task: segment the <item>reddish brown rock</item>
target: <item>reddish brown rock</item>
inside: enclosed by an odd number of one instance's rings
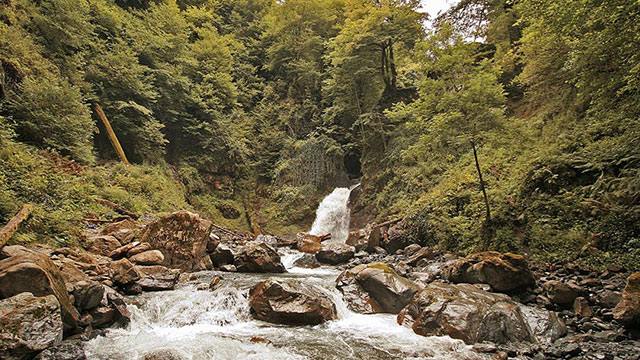
[[[635,272],[630,275],[627,280],[627,283],[622,294],[622,299],[614,309],[613,314],[615,319],[623,323],[627,327],[632,328],[640,326],[640,272]]]
[[[178,268],[184,271],[198,271],[212,268],[212,264],[207,252],[207,247],[209,240],[209,235],[212,226],[211,222],[202,218],[197,214],[186,211],[179,211],[161,218],[148,225],[140,237],[140,242],[148,242],[153,248],[161,251],[164,256],[164,260],[162,265],[172,268]]]
[[[322,239],[318,236],[304,233],[306,234],[298,234],[297,241],[297,249],[302,252],[313,254],[317,253],[321,249],[321,245]]]
[[[78,327],[79,314],[73,305],[68,294],[62,275],[56,265],[50,260],[48,256],[25,248],[21,246],[13,246],[11,252],[13,256],[0,261],[0,299],[11,297],[23,292],[29,292],[36,296],[54,295],[57,299],[60,305],[62,318],[64,324],[65,330],[74,330]]]
[[[261,273],[281,273],[286,271],[277,251],[265,243],[259,243],[251,242],[246,244],[238,250],[238,253],[235,257],[234,264],[238,272]]]
[[[338,243],[327,243],[322,245],[320,250],[315,255],[317,260],[322,263],[336,265],[340,264],[345,263],[350,260],[354,256],[355,252],[355,248],[349,245]]]
[[[164,261],[164,255],[158,250],[150,250],[132,256],[128,259],[132,262],[139,265],[161,265]]]
[[[87,250],[93,253],[98,254],[104,256],[108,256],[115,250],[122,246],[119,240],[111,235],[106,235],[91,237],[87,240],[88,245]]]
[[[115,285],[124,286],[132,283],[139,279],[140,279],[140,274],[131,262],[127,259],[119,259],[121,260],[113,261],[110,265],[111,273],[111,277]]]

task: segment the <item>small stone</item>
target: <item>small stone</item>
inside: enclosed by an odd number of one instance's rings
[[[593,312],[587,300],[583,297],[579,297],[575,299],[573,307],[574,307],[574,311],[577,316],[585,318],[589,318],[593,316]]]
[[[220,276],[214,276],[211,281],[209,285],[209,290],[215,290],[215,289],[220,283],[222,279]]]

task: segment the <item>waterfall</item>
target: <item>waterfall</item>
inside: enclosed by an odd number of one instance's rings
[[[309,233],[313,235],[320,235],[330,233],[332,236],[332,241],[344,243],[347,240],[349,233],[350,211],[348,205],[350,193],[354,189],[360,184],[347,188],[337,188],[331,193],[325,197],[319,205],[316,211],[316,217]]]

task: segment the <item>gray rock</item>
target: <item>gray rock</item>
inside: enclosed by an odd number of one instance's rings
[[[30,358],[36,353],[62,340],[63,332],[63,323],[61,319],[60,305],[55,296],[51,295],[36,297],[26,292],[4,299],[0,301],[0,358],[9,360]]]

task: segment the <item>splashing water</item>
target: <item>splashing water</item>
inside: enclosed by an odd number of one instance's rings
[[[331,241],[343,243],[347,240],[349,233],[350,211],[348,206],[349,198],[351,191],[359,185],[359,184],[349,188],[335,188],[332,193],[326,196],[319,205],[316,211],[316,217],[309,233],[313,235],[321,235],[329,233],[332,234]]]
[[[194,283],[184,284],[174,291],[146,293],[128,300],[132,316],[131,324],[125,329],[109,329],[105,335],[96,338],[85,344],[88,359],[107,360],[142,360],[150,352],[163,349],[172,351],[185,360],[234,360],[238,359],[283,360],[373,360],[480,359],[484,357],[474,353],[462,341],[444,337],[425,337],[417,335],[410,329],[396,324],[395,315],[387,314],[363,315],[350,311],[335,286],[335,279],[339,272],[329,268],[305,269],[304,274],[290,264],[286,274],[249,274],[202,272],[195,281],[207,283],[214,275],[221,275],[223,279],[215,291],[198,291]],[[286,326],[269,324],[252,318],[249,311],[248,290],[259,281],[269,278],[296,278],[319,286],[335,303],[339,319],[315,326]],[[289,257],[287,263],[299,256],[296,252],[289,251],[283,255]],[[257,338],[265,341],[253,341]]]

